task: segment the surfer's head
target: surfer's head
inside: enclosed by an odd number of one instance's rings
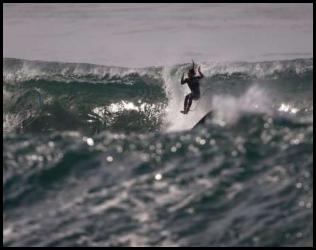
[[[188,77],[190,78],[194,76],[195,75],[195,71],[194,68],[191,68],[188,72]]]

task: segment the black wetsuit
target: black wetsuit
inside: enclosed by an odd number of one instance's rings
[[[200,95],[200,85],[199,80],[203,77],[199,76],[195,76],[191,79],[186,79],[186,81],[191,91],[192,98],[195,100],[199,99]]]
[[[191,91],[192,92],[185,97],[184,106],[184,113],[186,113],[189,111],[192,104],[192,100],[198,100],[200,97],[200,85],[199,81],[202,77],[203,79],[203,75],[199,76],[195,76],[191,78],[188,78],[182,81],[181,80],[181,84],[187,83]]]

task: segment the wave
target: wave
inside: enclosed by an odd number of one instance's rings
[[[37,79],[64,80],[72,81],[75,80],[84,80],[89,79],[89,81],[96,80],[94,81],[106,80],[110,77],[118,76],[121,77],[135,73],[143,76],[160,77],[162,72],[166,67],[129,68],[123,67],[106,66],[84,63],[47,62],[43,61],[11,58],[3,58],[3,80],[7,82],[12,81],[21,81]],[[206,74],[215,78],[221,78],[225,79],[225,76],[230,78],[239,77],[255,77],[260,78],[270,76],[283,75],[287,74],[292,76],[297,75],[299,76],[307,73],[312,73],[313,67],[313,58],[307,59],[300,59],[259,62],[223,62],[201,63],[201,65]],[[169,67],[175,71],[180,70],[190,67],[190,64],[182,64]]]
[[[180,113],[187,87],[179,85],[179,79],[190,64],[132,69],[94,65],[38,62],[15,59],[4,59],[3,88],[3,123],[4,127],[3,174],[3,246],[208,246],[292,246],[313,245],[313,153],[313,84],[312,59],[272,62],[244,63],[201,63],[205,77],[201,82],[201,99],[193,103],[192,112],[185,116]],[[191,129],[211,109],[213,115],[201,125]]]
[[[107,66],[84,63],[74,63],[52,62],[37,61],[11,58],[3,58],[3,80],[8,83],[11,82],[19,82],[31,80],[39,80],[58,81],[73,82],[71,81],[95,83],[114,81],[112,82],[119,81],[126,76],[140,75],[148,81],[146,77],[150,78],[154,78],[161,69],[160,67],[153,67],[142,69],[119,67]],[[133,84],[132,79],[127,78],[123,82],[127,84]]]
[[[78,130],[88,133],[97,133],[104,130],[129,131],[153,131],[162,130],[167,131],[180,130],[192,128],[197,121],[211,109],[215,109],[222,119],[231,119],[233,113],[236,119],[246,111],[269,113],[286,110],[281,107],[289,107],[287,113],[304,114],[312,117],[313,59],[302,59],[262,62],[216,62],[200,64],[205,77],[201,82],[202,98],[197,102],[193,103],[193,111],[187,117],[179,113],[183,105],[183,97],[188,91],[187,87],[178,84],[183,72],[189,68],[191,64],[183,64],[166,67],[130,68],[116,67],[78,63],[47,62],[8,58],[3,58],[4,107],[3,122],[5,131],[28,131],[33,132],[55,130]]]

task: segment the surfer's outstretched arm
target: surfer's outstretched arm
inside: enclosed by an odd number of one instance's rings
[[[199,73],[200,77],[201,78],[205,77],[204,76],[201,71],[201,67],[199,65],[198,70]]]
[[[186,83],[186,79],[184,79],[184,72],[181,79],[181,85],[185,84]]]

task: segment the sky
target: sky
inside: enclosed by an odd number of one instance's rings
[[[5,3],[3,7],[3,51],[4,57],[9,57],[38,60],[68,62],[78,62],[133,67],[159,66],[190,62],[192,58],[200,62],[223,61],[255,61],[312,57],[313,51],[313,5],[308,3],[296,4],[281,3],[259,4],[219,4],[209,3],[199,4],[141,3],[137,4],[117,3],[95,3],[91,4],[73,3],[69,4],[61,3]]]

